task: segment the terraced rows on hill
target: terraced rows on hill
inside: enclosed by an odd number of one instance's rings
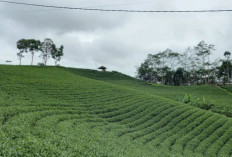
[[[102,73],[98,71],[95,70],[81,69],[68,68],[66,69],[75,74],[94,79],[115,84],[146,93],[148,94],[152,94],[157,95],[174,100],[178,101],[182,99],[187,93],[187,95],[191,95],[194,99],[202,100],[202,102],[204,97],[206,100],[210,100],[214,105],[209,109],[213,112],[223,114],[229,117],[232,117],[232,96],[231,92],[232,90],[231,86],[222,87],[222,88],[215,86],[208,86],[204,85],[198,86],[168,86],[148,83],[142,82],[138,80],[128,76],[122,74],[117,72],[106,72]]]
[[[232,120],[226,116],[214,113],[183,104],[163,97],[137,90],[132,89],[122,85],[99,81],[74,74],[67,69],[51,67],[34,67],[0,66],[0,156],[99,156],[129,156],[133,157],[150,156],[158,156],[162,157],[167,156],[207,156],[212,157],[221,156],[226,157],[232,156]]]

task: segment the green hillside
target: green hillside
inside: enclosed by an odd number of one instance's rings
[[[216,87],[169,87],[153,85],[148,85],[130,77],[116,72],[112,73],[108,72],[104,73],[90,70],[50,67],[6,66],[1,65],[0,70],[0,156],[81,156],[92,157],[97,156],[101,157],[106,156],[123,157],[176,156],[187,156],[191,157],[196,156],[205,156],[212,157],[221,156],[226,157],[232,156],[232,119],[222,114],[214,113],[214,109],[208,111],[186,104],[177,101],[179,97],[188,92],[200,97],[204,96],[213,99],[216,103],[217,107],[222,107],[230,112],[231,93],[223,89]]]
[[[223,114],[229,117],[232,117],[232,93],[232,89],[230,86],[219,88],[221,87],[211,86],[203,86],[205,85],[197,86],[178,86],[180,87],[173,86],[169,86],[161,85],[153,84],[155,85],[148,84],[128,76],[126,76],[120,73],[116,72],[105,72],[103,73],[95,70],[81,69],[77,69],[69,68],[70,71],[76,74],[93,79],[111,83],[119,85],[145,93],[154,95],[158,95],[167,98],[177,101],[178,101],[183,98],[186,94],[188,95],[192,95],[193,98],[202,100],[204,98],[210,100],[215,104],[210,110],[214,112]]]
[[[232,87],[230,86],[226,86],[222,87],[222,88],[230,92],[232,92]]]

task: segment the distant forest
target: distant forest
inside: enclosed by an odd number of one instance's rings
[[[182,53],[175,52],[170,49],[166,49],[165,51],[154,54],[149,54],[145,60],[137,69],[137,78],[147,82],[159,83],[167,85],[173,85],[177,86],[186,85],[198,85],[202,84],[211,85],[224,85],[232,81],[232,66],[231,53],[228,51],[224,52],[224,55],[223,59],[217,59],[213,61],[209,58],[215,50],[215,45],[209,44],[202,40],[199,44],[193,47],[189,47]]]

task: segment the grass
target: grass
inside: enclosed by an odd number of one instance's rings
[[[104,73],[91,70],[51,67],[7,66],[0,65],[0,73],[0,156],[71,156],[102,157],[107,156],[124,157],[149,157],[158,156],[162,157],[197,156],[232,156],[232,133],[232,119],[222,114],[214,113],[214,110],[205,110],[186,104],[177,101],[178,97],[183,96],[187,93],[197,97],[204,97],[209,98],[216,102],[216,105],[230,110],[230,100],[221,101],[228,98],[231,93],[220,88],[207,86],[193,87],[173,87],[152,85],[148,85],[128,76],[115,72],[108,72]],[[216,98],[214,93],[218,93]]]

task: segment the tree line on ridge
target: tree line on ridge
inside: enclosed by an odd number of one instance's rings
[[[224,52],[224,59],[217,59],[212,62],[210,58],[215,50],[215,45],[208,44],[204,41],[200,41],[196,46],[187,48],[183,53],[174,52],[170,49],[167,49],[161,52],[154,54],[148,54],[147,57],[141,65],[137,69],[137,78],[147,82],[151,82],[163,84],[168,85],[173,85],[178,86],[183,85],[212,84],[210,85],[217,84],[224,84],[232,82],[232,66],[231,53],[228,51]]]
[[[35,53],[40,52],[40,57],[42,58],[43,62],[38,64],[46,66],[47,64],[48,59],[51,57],[55,60],[55,64],[56,66],[58,61],[59,62],[64,54],[63,53],[64,47],[62,44],[58,49],[52,40],[48,38],[47,38],[43,41],[41,42],[40,40],[30,39],[22,39],[18,40],[17,45],[17,49],[18,47],[19,51],[17,54],[18,57],[20,62],[19,64],[21,65],[22,58],[24,57],[24,54],[30,52],[31,54],[31,65],[33,65],[34,57]]]

